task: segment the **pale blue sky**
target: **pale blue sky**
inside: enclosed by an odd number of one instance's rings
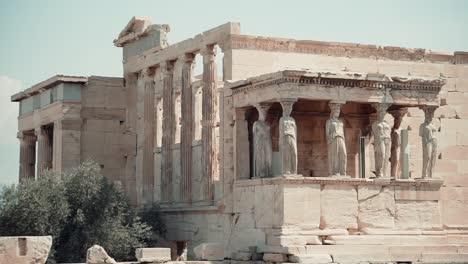
[[[17,104],[8,103],[11,94],[57,74],[122,76],[121,50],[113,46],[113,40],[133,15],[144,15],[152,17],[154,23],[170,23],[169,42],[174,43],[221,24],[230,21],[241,22],[241,33],[248,34],[292,38],[398,46],[446,51],[468,50],[468,1],[422,1],[395,0],[389,1],[329,1],[293,1],[255,0],[181,1],[172,0],[158,1],[83,0],[75,1],[42,1],[0,0],[0,107],[2,111],[0,118],[0,184],[17,182],[19,149],[16,133]]]

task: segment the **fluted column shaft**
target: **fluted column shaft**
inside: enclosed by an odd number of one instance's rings
[[[52,168],[52,159],[53,153],[51,135],[51,129],[48,127],[40,127],[35,130],[36,135],[38,142],[38,166],[37,173],[39,177],[44,171]]]
[[[153,198],[154,178],[154,158],[153,153],[154,139],[153,132],[154,110],[154,69],[146,68],[142,73],[144,84],[144,108],[143,112],[144,120],[143,124],[144,126],[144,137],[145,137],[143,149],[143,196],[144,202],[152,202]]]
[[[19,178],[19,182],[23,182],[30,179],[35,180],[35,175],[36,141],[36,136],[32,133],[18,132],[18,138],[20,141],[20,159]]]
[[[193,103],[192,87],[191,83],[192,79],[192,72],[193,54],[186,54],[180,59],[183,64],[182,69],[181,116],[182,121],[181,126],[181,178],[180,193],[182,201],[190,201],[192,193],[192,176],[192,150],[193,128],[194,118],[192,109]]]
[[[161,67],[163,72],[163,114],[162,156],[162,172],[161,185],[162,201],[168,202],[172,200],[172,162],[172,145],[174,142],[175,119],[173,95],[173,64],[169,62],[161,63]]]
[[[203,78],[202,101],[202,147],[203,151],[202,160],[203,172],[204,194],[204,200],[213,200],[214,196],[213,188],[214,186],[214,182],[217,172],[217,154],[216,131],[218,104],[217,81],[217,71],[215,59],[216,53],[214,46],[208,46],[202,51],[203,57]]]

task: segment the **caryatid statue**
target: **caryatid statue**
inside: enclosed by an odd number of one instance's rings
[[[391,127],[384,119],[387,110],[390,104],[380,103],[373,105],[377,112],[377,119],[372,125],[372,131],[374,139],[374,148],[375,170],[375,174],[377,178],[386,177],[388,172],[388,168],[390,155],[391,141]]]
[[[437,130],[433,122],[433,118],[436,107],[432,106],[425,106],[423,108],[425,115],[425,121],[420,125],[419,134],[422,139],[423,165],[422,170],[422,179],[427,177],[432,178],[435,166],[436,158],[437,160],[438,141],[436,137]]]
[[[298,99],[294,99],[284,100],[284,99],[280,101],[283,110],[283,114],[279,122],[279,149],[281,154],[282,160],[282,174],[297,174],[297,129],[295,121],[290,115],[292,111],[293,104]]]
[[[271,176],[272,154],[272,143],[269,123],[265,121],[267,112],[270,106],[269,104],[260,104],[255,106],[257,107],[259,118],[253,125],[254,152],[255,168],[255,177],[262,178]]]
[[[394,119],[394,123],[391,132],[391,153],[390,157],[391,169],[390,176],[394,178],[398,178],[400,174],[400,158],[401,152],[400,154],[401,146],[401,131],[400,126],[403,118],[407,112],[407,108],[400,108],[402,109],[395,110],[390,112]]]
[[[347,157],[347,153],[346,149],[344,131],[344,125],[343,121],[339,117],[342,103],[328,103],[331,110],[330,114],[330,118],[326,122],[326,130],[328,153],[328,166],[330,175],[341,176],[346,176]]]

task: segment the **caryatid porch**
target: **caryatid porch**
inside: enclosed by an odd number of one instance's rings
[[[424,110],[426,120],[418,127],[423,151],[422,172],[415,172],[416,176],[424,178],[432,178],[437,154],[437,140],[435,136],[437,130],[432,122],[433,113],[439,104],[439,94],[443,81],[439,79],[406,79],[398,77],[388,77],[382,74],[334,73],[285,70],[228,84],[232,90],[235,112],[235,153],[236,165],[235,170],[237,179],[260,178],[278,176],[311,176],[315,177],[334,176],[358,178],[401,179],[409,178],[408,163],[408,131],[399,127],[409,107],[418,107]],[[387,112],[393,116],[393,128],[385,121]]]

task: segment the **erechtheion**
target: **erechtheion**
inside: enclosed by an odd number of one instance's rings
[[[35,178],[35,165],[39,175],[45,169],[65,170],[90,157],[101,165],[103,174],[111,181],[120,183],[136,207],[155,202],[159,204],[168,230],[166,239],[173,247],[173,260],[186,251],[188,259],[202,258],[213,260],[237,261],[327,263],[389,262],[424,263],[468,262],[468,52],[443,53],[419,49],[241,35],[239,23],[227,23],[175,44],[168,44],[170,26],[163,24],[153,24],[147,17],[134,17],[113,42],[123,50],[123,78],[56,76],[11,97],[19,103],[20,180]]]

